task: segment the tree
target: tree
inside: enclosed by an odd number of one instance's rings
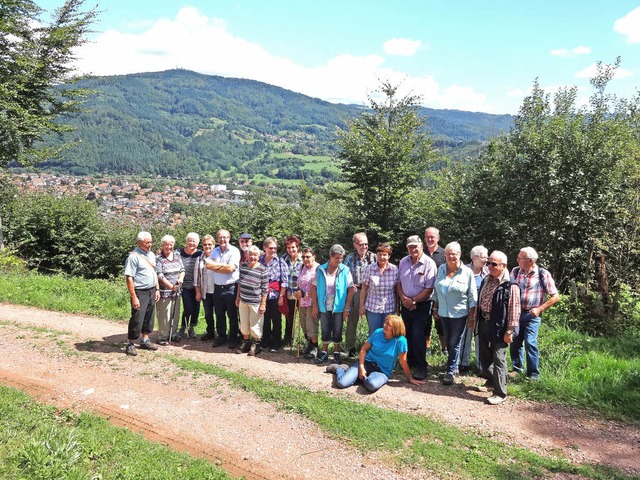
[[[422,184],[435,158],[432,142],[423,130],[425,119],[416,113],[420,97],[409,95],[398,99],[398,87],[384,81],[379,91],[384,97],[380,103],[369,96],[370,108],[348,123],[347,129],[338,129],[338,144],[340,148],[337,157],[343,161],[341,167],[345,180],[353,185],[355,202],[353,206],[354,216],[360,215],[359,221],[376,237],[388,239],[407,228],[406,221],[411,203],[407,201]]]
[[[531,94],[524,100],[510,133],[492,140],[470,172],[457,200],[455,211],[459,212],[458,223],[464,227],[469,244],[482,242],[489,247],[503,249],[513,255],[522,247],[532,244],[541,254],[543,264],[553,272],[560,284],[567,286],[570,279],[589,285],[594,284],[595,258],[602,254],[610,260],[607,270],[614,278],[637,285],[640,256],[636,248],[640,223],[640,95],[627,101],[606,93],[606,87],[613,78],[620,59],[611,65],[598,64],[598,74],[590,81],[595,90],[587,106],[578,105],[576,87],[559,90],[552,98],[535,81]]]
[[[84,90],[67,87],[61,88],[60,84],[73,82],[79,78],[73,74],[74,49],[85,43],[89,26],[96,15],[96,10],[82,11],[84,0],[68,0],[53,13],[51,23],[46,25],[39,22],[43,10],[30,0],[9,0],[0,3],[0,168],[15,160],[24,165],[36,163],[59,152],[61,147],[39,148],[38,142],[48,133],[63,133],[71,128],[55,121],[58,116],[78,111],[81,100],[88,92]]]

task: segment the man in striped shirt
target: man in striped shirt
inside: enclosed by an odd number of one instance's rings
[[[539,368],[539,353],[537,343],[538,332],[541,322],[541,314],[559,300],[559,294],[552,276],[547,270],[540,268],[536,265],[538,254],[532,247],[524,247],[518,255],[518,266],[511,271],[511,281],[519,285],[521,292],[521,302],[520,333],[514,338],[510,348],[513,369],[518,372],[524,372],[524,355],[526,350],[526,372],[528,377],[533,380],[538,380],[540,375]]]

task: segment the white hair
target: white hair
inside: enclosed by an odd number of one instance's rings
[[[152,239],[152,237],[151,233],[144,231],[140,231],[137,236],[137,241],[143,241],[147,239]]]
[[[472,260],[475,257],[487,257],[488,255],[488,249],[481,245],[477,245],[479,246],[475,246],[471,249],[470,256]]]
[[[536,250],[531,247],[525,247],[521,249],[521,252],[525,253],[528,259],[530,259],[534,261],[534,262],[537,261],[538,257]]]
[[[445,246],[445,254],[452,250],[456,250],[457,252],[461,252],[461,247],[459,243],[457,242],[451,242]]]
[[[161,238],[161,245],[164,245],[168,243],[172,243],[175,244],[175,238],[171,235],[167,235],[169,234],[165,235]]]
[[[200,239],[199,235],[195,232],[189,232],[186,237],[186,240],[192,239],[198,244],[200,243]]]

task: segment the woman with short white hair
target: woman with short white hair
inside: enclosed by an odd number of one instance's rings
[[[185,269],[180,256],[174,252],[175,238],[170,235],[164,235],[161,240],[161,252],[156,258],[156,272],[158,276],[158,281],[160,289],[160,298],[157,303],[156,307],[159,333],[157,342],[161,345],[167,345],[175,336],[178,325],[180,312],[180,301],[179,292],[185,276]]]

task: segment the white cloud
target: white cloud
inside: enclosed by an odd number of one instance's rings
[[[565,49],[552,49],[549,54],[553,56],[558,56],[562,57],[567,58],[573,57],[577,55],[583,55],[591,53],[591,48],[584,46],[578,46],[571,50]]]
[[[594,78],[597,74],[597,65],[594,63],[576,73],[575,76],[577,78]],[[631,77],[632,73],[628,70],[618,67],[615,72],[614,79],[619,79]]]
[[[496,107],[487,102],[487,97],[468,86],[455,85],[443,87],[431,75],[413,76],[385,67],[385,58],[376,54],[358,56],[345,53],[334,57],[323,64],[310,67],[300,65],[287,58],[274,55],[258,44],[233,35],[224,21],[206,16],[194,7],[183,7],[173,19],[162,18],[151,22],[148,27],[134,33],[125,33],[110,29],[99,35],[94,43],[84,45],[78,52],[77,68],[82,72],[97,75],[114,75],[182,68],[208,74],[253,79],[333,102],[367,104],[367,93],[375,90],[382,80],[388,80],[393,84],[402,84],[402,88],[422,97],[425,105],[438,108],[450,108],[494,112]],[[410,52],[395,45],[396,52]],[[141,21],[138,25],[147,25],[147,21]],[[414,42],[417,49],[421,42]]]
[[[614,31],[626,36],[629,43],[640,43],[640,7],[638,7],[614,22]]]
[[[384,52],[390,55],[401,56],[407,56],[405,57],[413,56],[417,51],[421,44],[420,40],[412,40],[404,38],[394,38],[384,42],[383,46]]]

